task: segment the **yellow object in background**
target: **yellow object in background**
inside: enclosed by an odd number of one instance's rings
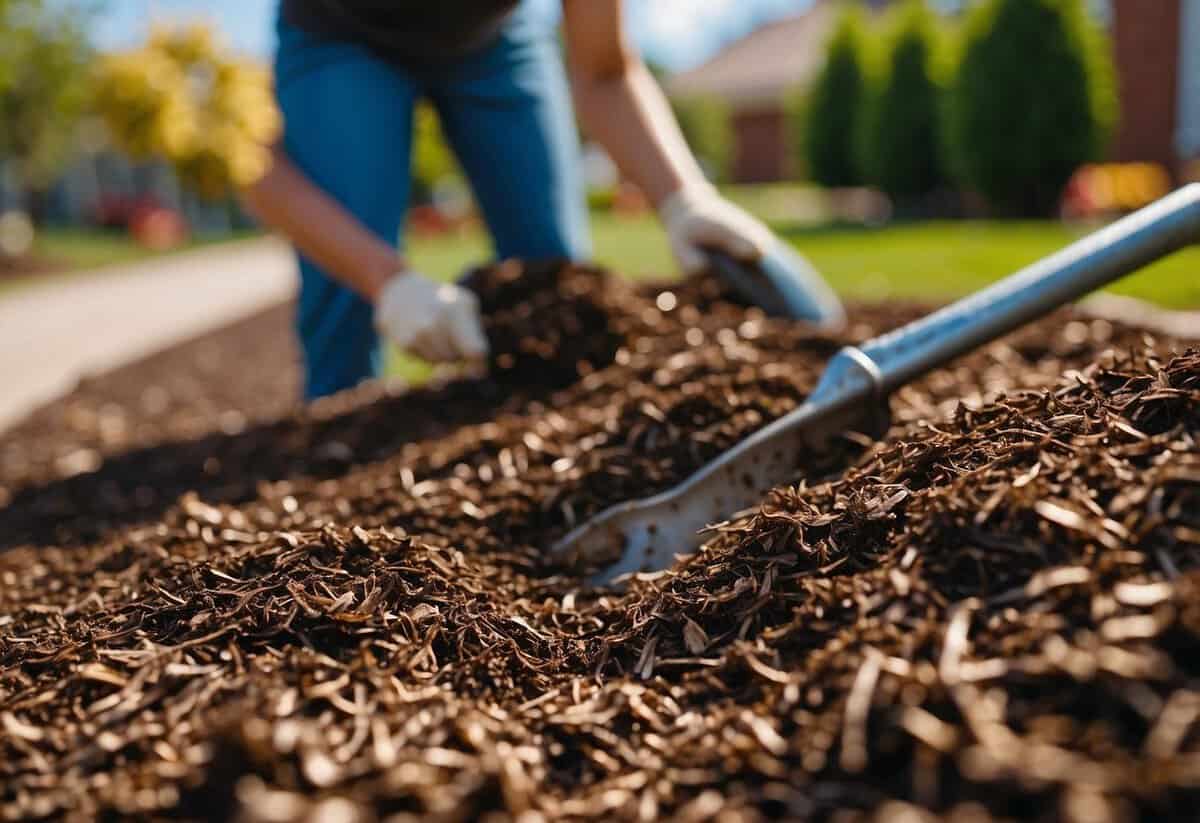
[[[1089,164],[1079,168],[1069,183],[1063,197],[1063,210],[1068,216],[1082,217],[1134,211],[1168,194],[1172,188],[1170,175],[1161,165],[1149,163]]]
[[[270,147],[280,134],[281,120],[272,95],[270,74],[265,68],[224,49],[209,26],[199,23],[176,28],[155,27],[144,45],[131,51],[109,54],[100,61],[94,102],[117,143],[134,157],[161,157],[172,163],[183,181],[202,195],[216,198],[228,193],[229,189],[254,183],[269,167]]]

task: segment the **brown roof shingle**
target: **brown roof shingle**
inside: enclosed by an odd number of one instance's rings
[[[762,27],[730,45],[704,64],[675,76],[668,81],[668,92],[673,96],[717,96],[736,106],[753,105],[778,101],[791,90],[808,85],[814,80],[823,63],[826,44],[837,21],[837,4],[818,0],[809,10]]]

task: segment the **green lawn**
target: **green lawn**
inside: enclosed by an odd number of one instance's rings
[[[844,296],[865,299],[912,298],[943,301],[972,291],[1065,246],[1085,233],[1054,222],[1007,222],[981,221],[897,224],[875,229],[830,227],[795,229],[782,232],[786,238],[804,252]],[[637,277],[666,275],[674,270],[665,237],[651,217],[629,219],[603,214],[594,219],[596,257],[604,264],[627,275]],[[1200,308],[1200,246],[1180,253],[1120,282],[1113,290],[1177,308]],[[410,254],[419,269],[441,277],[452,277],[489,254],[485,237],[477,232],[458,238],[423,239],[413,243]]]
[[[1059,249],[1086,233],[1052,222],[1008,222],[982,221],[896,224],[877,229],[830,227],[780,230],[786,238],[807,255],[842,295],[851,299],[879,300],[901,298],[945,301],[977,289]],[[674,268],[666,239],[653,217],[627,218],[598,214],[592,222],[597,258],[602,264],[635,278],[668,277]],[[1120,282],[1113,290],[1175,308],[1200,308],[1200,246],[1175,255]],[[490,256],[489,246],[482,232],[471,232],[459,237],[416,240],[408,249],[417,269],[444,279],[457,277],[463,270]],[[429,372],[422,364],[401,355],[392,355],[391,372],[419,381]]]
[[[80,228],[49,228],[39,231],[35,245],[35,253],[39,256],[60,264],[65,268],[79,269],[92,268],[141,259],[155,254],[133,242],[127,234]]]
[[[1072,242],[1084,233],[1054,222],[1009,222],[981,221],[896,224],[877,229],[823,226],[779,231],[813,261],[840,293],[849,298],[877,300],[904,298],[943,301],[968,293]],[[668,277],[675,270],[666,240],[652,216],[633,218],[602,214],[592,220],[597,260],[630,277]],[[1113,290],[1176,308],[1200,308],[1200,250],[1200,246],[1176,255],[1117,284]],[[38,252],[78,270],[143,258],[152,254],[119,235],[76,230],[48,230],[39,236]],[[409,251],[417,269],[443,279],[453,278],[491,255],[488,239],[481,231],[469,231],[461,236],[414,239]],[[428,373],[424,366],[397,356],[392,370],[416,380]],[[41,277],[66,276],[51,273],[25,278],[0,279],[0,293]],[[756,211],[770,211],[768,202],[748,204]]]
[[[623,218],[600,213],[593,218],[593,234],[598,260],[605,265],[633,277],[669,276],[674,268],[665,237],[652,218]],[[469,231],[460,236],[417,239],[410,243],[408,252],[416,269],[442,279],[451,279],[458,276],[467,268],[488,259],[491,255],[490,242],[482,231]]]
[[[979,289],[1065,246],[1087,233],[1052,222],[957,222],[902,225],[879,229],[835,229],[788,232],[787,238],[806,253],[842,294],[874,300],[898,297],[944,300]],[[1115,284],[1112,290],[1175,308],[1200,308],[1200,246],[1172,256]]]
[[[827,227],[781,230],[783,235],[805,253],[845,297],[866,299],[915,298],[939,301],[970,292],[1070,243],[1083,233],[1055,222],[1004,222],[980,221],[896,224],[878,229]],[[667,277],[675,270],[665,238],[653,217],[626,218],[602,213],[592,220],[598,261],[632,277]],[[62,263],[64,271],[82,270],[145,258],[154,255],[120,234],[74,229],[47,229],[38,235],[37,254]],[[1200,247],[1176,255],[1121,282],[1113,290],[1174,307],[1200,308]],[[417,268],[443,278],[455,277],[468,267],[490,257],[489,243],[482,232],[472,231],[461,236],[417,239],[409,250]],[[0,278],[0,291],[10,289],[56,273]]]

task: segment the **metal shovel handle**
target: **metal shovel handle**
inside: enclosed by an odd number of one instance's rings
[[[879,388],[884,395],[933,369],[1171,253],[1200,240],[1200,183],[1193,183],[985,289],[895,331],[870,341],[859,348],[878,368]]]

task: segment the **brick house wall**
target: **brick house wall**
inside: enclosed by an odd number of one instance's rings
[[[796,9],[734,41],[704,63],[669,79],[666,91],[675,99],[710,97],[724,101],[731,110],[733,138],[729,175],[737,182],[770,182],[788,179],[795,163],[786,105],[792,93],[811,84],[823,66],[826,44],[840,17],[838,0],[793,1]],[[889,0],[868,0],[876,7]]]
[[[1176,140],[1176,149],[1184,161],[1200,161],[1200,0],[1183,0],[1182,23],[1182,36],[1180,44],[1179,118]],[[1192,169],[1194,174],[1200,174],[1200,167]]]
[[[1113,159],[1122,162],[1142,161],[1159,163],[1170,169],[1176,169],[1178,162],[1175,147],[1178,118],[1181,35],[1181,0],[1112,0],[1114,53],[1121,105],[1121,114],[1113,149]]]
[[[787,179],[790,163],[789,131],[787,125],[787,116],[780,105],[739,111],[733,113],[734,150],[732,173],[734,181],[740,183],[756,183],[771,182]]]

